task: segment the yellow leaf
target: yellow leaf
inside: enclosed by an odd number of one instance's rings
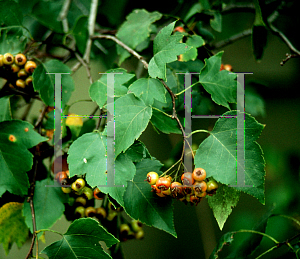
[[[7,255],[12,246],[14,242],[16,243],[19,248],[24,244],[29,234],[29,230],[25,222],[24,218],[22,214],[23,203],[11,202],[4,204],[0,209],[0,244],[1,242]]]

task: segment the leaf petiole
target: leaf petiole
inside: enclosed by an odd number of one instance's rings
[[[199,83],[200,82],[197,82],[195,83],[181,91],[181,92],[175,94],[175,96],[178,96],[183,93],[187,90]]]
[[[63,234],[57,231],[49,229],[42,229],[35,231],[35,233],[36,235],[41,232],[47,231],[55,233],[60,235],[63,236]]]

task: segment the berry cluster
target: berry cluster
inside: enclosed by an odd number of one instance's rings
[[[62,171],[55,174],[55,178],[62,187],[61,188],[63,192],[69,194],[69,201],[66,205],[65,214],[67,219],[71,221],[75,219],[86,217],[91,217],[97,219],[103,226],[107,228],[109,232],[114,233],[122,242],[130,239],[142,239],[144,236],[144,232],[142,228],[142,223],[136,220],[128,220],[122,212],[124,208],[120,207],[115,207],[112,202],[108,200],[108,196],[105,194],[97,187],[93,189],[88,185],[83,177],[76,177],[69,178],[69,172],[68,170]],[[101,206],[95,206],[95,200],[101,200],[102,202]],[[119,225],[117,230],[115,225]]]
[[[18,87],[16,88],[24,88],[27,86],[32,86],[32,74],[35,69],[37,66],[35,62],[33,61],[27,61],[27,59],[25,55],[21,53],[17,54],[14,56],[10,53],[5,53],[4,55],[0,54],[0,75],[10,80],[9,85],[12,88]]]
[[[151,186],[152,192],[156,193],[160,197],[165,197],[170,196],[184,202],[190,202],[197,205],[201,200],[201,199],[207,195],[213,195],[218,187],[218,183],[213,179],[207,180],[206,177],[206,171],[202,168],[197,168],[192,172],[186,172],[181,175],[181,182],[173,181],[172,183],[172,177],[168,175],[160,177],[158,175],[156,172],[148,172],[146,180]]]

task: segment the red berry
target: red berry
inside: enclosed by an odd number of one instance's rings
[[[146,181],[151,185],[155,184],[156,182],[159,178],[158,174],[155,172],[149,172],[147,175]]]
[[[176,32],[177,31],[182,33],[186,31],[185,30],[182,26],[177,26],[176,28],[175,26],[174,32]]]
[[[189,185],[187,186],[192,185],[193,185],[194,181],[195,181],[192,175],[193,174],[189,172],[185,172],[187,173],[182,174],[181,178],[183,185]]]
[[[202,195],[203,192],[206,192],[207,188],[207,186],[206,182],[202,181],[200,182],[195,182],[193,186],[194,191],[195,195],[197,195],[199,197],[200,197],[199,195]]]
[[[95,199],[99,200],[103,200],[105,195],[105,194],[100,191],[98,187],[97,186],[93,192],[93,195]]]
[[[161,191],[162,190],[158,189],[156,185],[152,185],[151,187],[151,191],[155,193],[160,193]]]
[[[157,188],[163,191],[168,189],[170,187],[171,183],[170,179],[169,179],[165,177],[161,177],[157,180],[156,184]]]
[[[194,169],[193,173],[193,177],[195,181],[199,181],[199,182],[204,180],[206,177],[206,171],[202,168],[197,168],[195,169]]]
[[[193,194],[194,195],[190,195],[190,201],[195,204],[197,205],[195,206],[197,206],[199,202],[200,202],[202,198],[198,197],[197,196]]]

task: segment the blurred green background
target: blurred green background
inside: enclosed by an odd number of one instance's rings
[[[264,101],[265,116],[256,116],[257,121],[266,125],[258,142],[264,151],[266,163],[266,183],[265,187],[266,201],[265,205],[260,204],[255,198],[242,194],[239,203],[230,216],[221,232],[205,199],[197,206],[185,205],[178,201],[174,201],[174,209],[175,227],[178,237],[177,239],[168,234],[156,229],[144,226],[145,236],[143,240],[131,240],[123,243],[122,247],[126,258],[208,258],[220,237],[228,231],[243,229],[251,229],[262,216],[266,212],[275,204],[275,212],[293,216],[300,219],[300,210],[299,197],[300,187],[299,183],[300,165],[300,104],[299,83],[300,75],[299,71],[300,65],[299,59],[291,59],[284,66],[280,66],[280,62],[290,50],[279,38],[268,32],[268,43],[263,58],[259,63],[255,61],[252,51],[250,35],[216,51],[224,50],[223,63],[232,65],[234,72],[253,72],[253,75],[246,75],[246,90],[253,81],[261,84],[251,84],[253,89],[261,96]],[[97,19],[107,25],[116,26],[121,23],[126,15],[136,8],[144,8],[150,11],[157,11],[168,13],[183,5],[173,1],[167,1],[163,6],[157,1],[146,2],[128,1],[105,1]],[[145,143],[152,156],[163,162],[167,161],[171,151],[181,139],[174,135],[157,134],[149,125],[147,129],[142,135],[140,139]],[[254,13],[246,13],[240,14],[234,13],[223,16],[223,33],[214,32],[217,41],[224,39],[244,29],[251,28],[254,18]],[[277,217],[270,219],[266,232],[281,241],[293,236],[299,229],[286,219]],[[71,98],[70,103],[79,99],[89,99],[88,93],[89,83],[86,77],[86,70],[82,67],[74,75],[76,90]],[[91,65],[94,81],[100,77],[97,73],[106,71],[106,65],[114,61],[115,55],[108,57],[102,53],[101,58],[93,59]],[[0,247],[0,257],[9,259],[24,258],[28,251],[30,244],[30,240],[20,249],[14,244],[7,258],[1,245]],[[91,103],[76,103],[69,111],[78,114],[89,114],[96,107]],[[208,129],[212,127],[216,120],[212,119],[193,119],[193,129],[203,128]],[[63,216],[52,228],[63,233],[67,229],[69,224]],[[138,65],[136,59],[130,59],[121,65],[129,71],[134,71]],[[283,247],[262,258],[280,258],[287,250]],[[258,255],[269,248],[273,244],[263,237],[262,246],[254,255]],[[59,239],[58,235],[51,233],[46,233],[46,245]],[[40,111],[41,107],[40,103],[35,103],[30,114],[33,119]],[[198,145],[203,139],[205,135],[195,135],[192,142]],[[238,244],[247,234],[238,234],[234,243]],[[40,251],[46,246],[39,242]],[[223,249],[227,251],[234,249],[234,246]],[[21,116],[22,110],[14,116]],[[111,15],[117,11],[119,15]]]

